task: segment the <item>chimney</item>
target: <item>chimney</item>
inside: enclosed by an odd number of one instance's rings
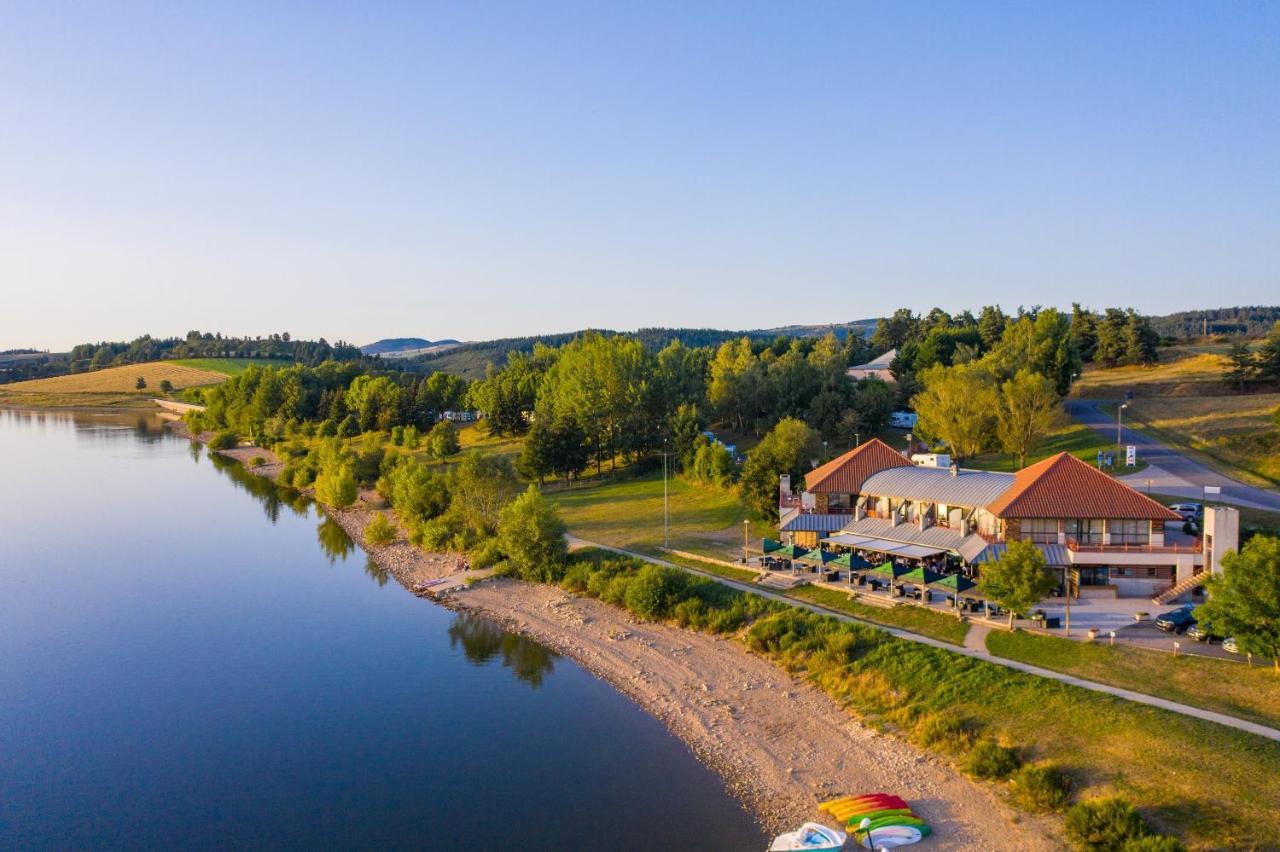
[[[789,474],[781,474],[779,480],[779,489],[780,505],[791,499],[792,493]]]
[[[949,466],[951,477],[958,477],[959,468],[957,463],[953,462]]]
[[[967,537],[970,533],[970,521],[966,518],[961,518],[959,533],[963,537]]]

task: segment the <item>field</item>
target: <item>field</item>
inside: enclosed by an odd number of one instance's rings
[[[292,365],[292,361],[281,359],[251,358],[193,358],[189,359],[177,359],[165,362],[171,364],[188,367],[229,377],[237,376],[243,374],[250,365],[279,367]]]
[[[1114,443],[1095,430],[1069,418],[1064,413],[1060,422],[1048,435],[1043,445],[1027,457],[1028,465],[1062,452],[1067,452],[1091,464],[1096,464],[1098,451],[1112,452],[1116,450]],[[987,453],[972,458],[966,462],[967,466],[992,471],[1013,472],[1019,469],[1016,458],[1004,453]],[[1141,461],[1134,467],[1123,467],[1123,459],[1119,458],[1114,474],[1125,475],[1137,472],[1146,467],[1146,463]]]
[[[1230,394],[1233,390],[1222,381],[1229,345],[1224,343],[1168,347],[1160,350],[1158,364],[1151,366],[1123,366],[1112,368],[1093,366],[1087,368],[1073,386],[1071,396],[1079,398],[1102,399],[1118,399],[1130,392],[1136,397],[1163,396],[1220,396]]]
[[[1273,414],[1280,406],[1280,393],[1204,398],[1178,397],[1136,398],[1130,402],[1125,416],[1130,423],[1165,444],[1241,480],[1265,487],[1280,485],[1280,432]]]
[[[660,556],[663,543],[663,481],[660,472],[614,481],[603,477],[599,482],[548,492],[547,496],[557,503],[570,532],[582,539]],[[669,480],[670,544],[676,549],[731,559],[741,554],[744,518],[752,520],[750,534],[754,547],[758,547],[761,536],[776,534],[775,530],[756,517],[735,492],[693,485],[672,476]]]
[[[9,384],[0,388],[0,402],[5,404],[56,407],[95,406],[125,406],[139,403],[160,393],[159,384],[166,379],[177,389],[218,383],[225,380],[226,375],[165,361],[160,361]],[[142,390],[135,388],[138,377],[145,379],[146,388]]]
[[[802,586],[787,593],[792,597],[821,605],[829,609],[847,613],[867,621],[912,632],[957,645],[963,645],[970,624],[955,617],[919,606],[907,604],[889,608],[865,604],[849,598],[847,593],[816,586]]]
[[[1251,668],[1243,663],[1190,655],[1179,656],[1133,647],[1111,647],[1104,644],[1078,642],[1067,639],[1016,632],[993,631],[987,635],[987,649],[994,655],[1234,716],[1274,727],[1280,726],[1280,679],[1267,663]]]

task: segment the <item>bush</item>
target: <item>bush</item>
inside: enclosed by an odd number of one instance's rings
[[[973,745],[973,734],[966,721],[952,714],[928,713],[917,720],[910,733],[909,740],[917,746],[947,753],[954,753],[966,751]]]
[[[1186,852],[1186,847],[1178,839],[1168,836],[1150,835],[1145,837],[1128,840],[1120,848],[1121,852]]]
[[[1128,841],[1141,840],[1149,834],[1140,816],[1128,801],[1118,797],[1112,797],[1081,802],[1073,806],[1067,811],[1064,824],[1067,837],[1080,849],[1104,852],[1122,849]]]
[[[338,431],[336,422],[331,419],[326,419],[320,423],[316,431],[316,435],[323,438],[336,436]]]
[[[561,587],[569,591],[580,594],[586,593],[589,587],[590,579],[594,568],[589,562],[581,561],[574,561],[566,570],[564,575],[560,582]]]
[[[677,569],[655,564],[645,564],[631,579],[625,592],[625,602],[627,609],[644,619],[655,620],[664,618],[683,596],[685,589],[685,574]]]
[[[251,468],[256,468],[265,464],[265,458],[260,455],[255,455],[250,458],[248,463]]]
[[[1070,790],[1070,780],[1062,770],[1050,763],[1036,766],[1023,766],[1012,778],[1012,793],[1015,804],[1026,811],[1041,813],[1060,810],[1068,801]]]
[[[977,778],[991,780],[998,780],[1006,778],[1018,768],[1018,760],[1015,750],[1001,746],[990,740],[981,740],[973,747],[964,764],[965,771]]]
[[[505,558],[500,542],[495,538],[486,538],[470,551],[470,563],[477,568],[486,568],[497,564]]]
[[[387,544],[394,540],[396,533],[396,527],[389,520],[385,514],[378,512],[366,527],[364,533],[364,542],[370,546],[379,546]]]
[[[210,440],[208,445],[210,449],[217,450],[231,449],[238,445],[238,436],[233,430],[225,429],[217,432]]]

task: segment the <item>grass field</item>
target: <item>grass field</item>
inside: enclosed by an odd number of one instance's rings
[[[1251,667],[1243,663],[1190,655],[1179,656],[1133,647],[1118,647],[1018,632],[993,631],[987,635],[987,649],[994,655],[1234,716],[1274,727],[1280,726],[1280,679],[1267,664]]]
[[[279,367],[292,365],[292,361],[281,359],[249,358],[194,358],[190,359],[176,359],[165,363],[193,368],[204,371],[216,373],[229,377],[243,374],[250,365]]]
[[[663,543],[663,485],[661,472],[614,481],[605,478],[564,490],[549,491],[547,496],[557,503],[570,532],[582,539],[660,556]],[[752,544],[758,548],[760,537],[776,534],[776,530],[758,519],[735,492],[694,485],[672,476],[669,480],[670,536],[671,548],[731,559],[741,553],[744,519],[750,519]]]
[[[908,604],[889,608],[865,604],[849,598],[847,593],[816,586],[803,586],[788,592],[789,596],[823,606],[830,609],[847,613],[867,621],[916,633],[956,645],[962,645],[969,629],[969,624],[957,618],[918,606]]]
[[[110,368],[89,372],[7,384],[2,387],[6,394],[63,395],[108,394],[131,394],[150,397],[158,394],[161,381],[168,379],[178,391],[187,387],[219,383],[225,380],[226,374],[186,366],[170,360]],[[141,391],[135,387],[139,376],[146,380],[146,388]]]
[[[1073,385],[1071,395],[1078,398],[1107,399],[1121,398],[1129,391],[1136,397],[1161,396],[1219,396],[1231,393],[1231,389],[1222,380],[1229,345],[1224,343],[1178,346],[1161,349],[1159,363],[1151,366],[1123,366],[1112,368],[1090,365]]]
[[[1273,414],[1280,406],[1280,393],[1198,398],[1186,397],[1134,398],[1125,413],[1128,422],[1160,441],[1230,475],[1263,487],[1280,484],[1280,431]]]

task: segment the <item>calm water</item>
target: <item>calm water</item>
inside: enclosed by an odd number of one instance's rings
[[[313,509],[163,433],[148,417],[0,412],[0,847],[398,847],[444,849],[761,849],[767,844],[715,777],[657,722],[573,663],[484,621],[460,616],[411,596],[367,561],[334,524],[323,522]]]

